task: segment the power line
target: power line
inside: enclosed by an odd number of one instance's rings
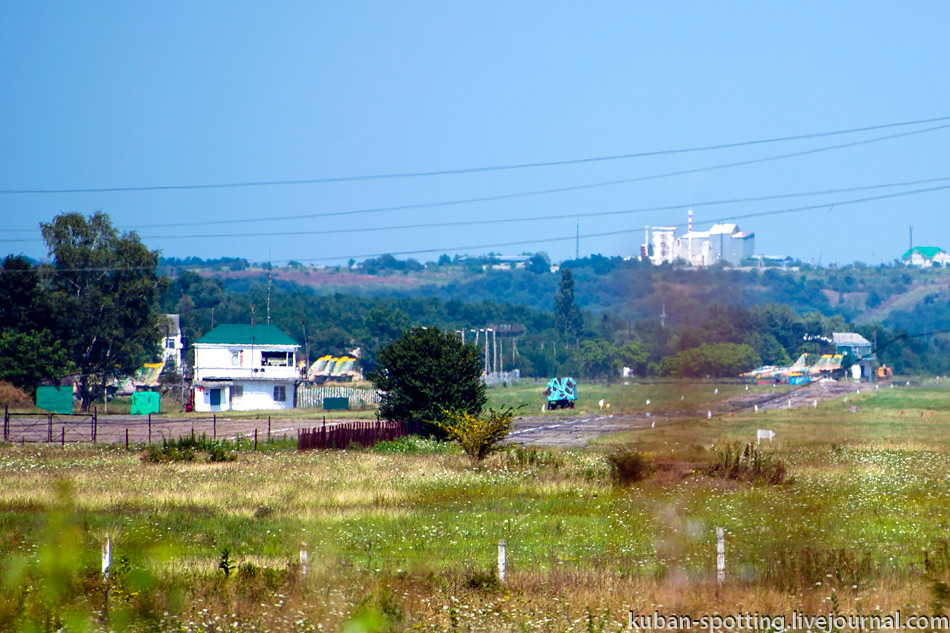
[[[950,128],[950,124],[835,145],[747,160],[685,170],[557,188],[540,189],[489,196],[443,201],[358,209],[345,211],[320,212],[303,214],[237,219],[167,223],[140,225],[135,228],[160,228],[266,222],[282,221],[357,215],[371,213],[413,210],[514,199],[634,183],[750,165],[797,157],[863,145]],[[0,229],[0,233],[27,232],[36,229]],[[24,239],[25,240],[0,240],[1,241],[37,241]]]
[[[453,251],[457,252],[470,250],[571,241],[578,238],[574,235],[560,237],[502,242],[487,244],[398,251],[389,251],[382,253],[341,255],[313,258],[293,258],[294,261],[307,262],[331,261],[345,259],[365,259],[379,257],[383,255],[414,255]],[[942,186],[850,200],[840,201],[833,204],[842,206],[865,203],[878,200],[932,192],[950,189],[950,185]],[[829,205],[825,202],[820,204],[761,212],[728,216],[727,219],[739,220],[743,219],[823,209]],[[614,236],[623,234],[638,233],[643,231],[642,227],[633,229],[616,229],[605,232],[582,234],[578,237],[585,239]],[[686,224],[676,224],[675,228],[683,228]]]
[[[651,212],[679,210],[689,206],[693,208],[731,204],[738,204],[788,198],[835,194],[949,181],[950,176],[918,180],[801,192],[697,202],[630,209],[587,212],[570,212],[552,215],[512,217],[493,219],[467,220],[444,222],[432,222],[372,227],[361,227],[337,229],[324,229],[311,231],[235,233],[190,235],[142,235],[141,239],[214,239],[219,238],[285,236],[290,235],[322,235],[450,227],[500,224],[568,219],[639,214]],[[0,243],[41,241],[39,237],[0,239]]]
[[[480,249],[561,242],[570,240],[606,237],[641,232],[642,228],[633,229],[615,229],[611,231],[578,235],[473,245],[445,247],[400,251],[391,251],[368,254],[350,254],[313,258],[291,258],[295,261],[304,262],[317,262],[356,258],[366,259],[389,255],[415,255],[451,251],[464,251]],[[950,189],[950,185],[939,186],[833,202],[830,206],[845,206]],[[823,209],[829,206],[828,201],[817,204],[781,209],[726,216],[726,219],[737,220],[809,211]],[[107,268],[65,269],[40,269],[49,272],[114,271],[148,269],[148,267],[134,268]],[[8,273],[26,272],[30,271],[9,270],[0,272]],[[686,224],[675,224],[674,228],[683,228]],[[284,236],[289,233],[283,232],[274,234]],[[294,232],[295,236],[307,233]],[[276,260],[283,263],[292,260]],[[576,217],[576,214],[569,214],[568,217]],[[367,229],[353,229],[350,231],[358,231]],[[22,241],[20,240],[0,240],[1,241]],[[265,237],[270,234],[257,234]]]
[[[46,189],[12,189],[0,190],[0,195],[22,195],[96,193],[234,188],[247,187],[304,185],[425,177],[479,173],[580,164],[677,154],[718,150],[749,146],[818,138],[947,121],[950,116],[933,118],[822,132],[695,147],[552,161],[475,167],[441,170],[387,173],[351,176],[277,180],[241,181],[236,182],[181,185],[155,185]]]

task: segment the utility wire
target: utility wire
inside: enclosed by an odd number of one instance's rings
[[[514,199],[641,182],[768,162],[857,146],[950,128],[950,124],[940,126],[818,148],[742,161],[664,173],[564,187],[533,190],[464,199],[339,211],[319,212],[303,214],[236,219],[152,224],[138,225],[135,229],[150,228],[161,228],[211,225],[284,221],[385,212],[413,210]],[[23,232],[31,232],[36,229],[0,229],[0,233]]]
[[[317,262],[359,258],[366,259],[379,257],[383,255],[414,255],[453,251],[457,252],[490,248],[551,243],[582,239],[605,237],[641,232],[642,228],[618,229],[604,232],[548,238],[530,239],[474,245],[456,246],[365,254],[349,254],[312,258],[291,258],[295,261],[304,262]],[[880,200],[934,192],[950,189],[949,184],[939,186],[834,202],[831,207],[859,204]],[[824,202],[817,204],[728,216],[726,219],[736,220],[825,209],[829,203]],[[45,273],[129,271],[134,270],[148,270],[152,267],[130,267],[126,268],[104,267],[98,268],[64,269],[46,268],[23,270],[0,270],[0,274],[26,273],[38,270]],[[368,229],[341,229],[334,232],[350,232],[364,231]],[[274,235],[287,236],[287,232],[270,234],[256,234],[262,236]],[[673,228],[682,228],[687,224],[676,224]],[[294,232],[293,235],[302,235],[307,233]],[[0,240],[1,241],[28,241],[26,240]],[[330,231],[317,231],[319,235]],[[281,263],[292,260],[275,260]],[[575,214],[570,214],[566,217],[574,218]]]
[[[442,222],[433,222],[373,227],[360,227],[289,232],[285,231],[269,232],[186,235],[177,234],[167,235],[144,235],[141,239],[205,239],[247,237],[266,237],[296,235],[322,235],[437,228],[545,221],[568,219],[637,214],[682,209],[684,204],[641,208],[590,212],[572,212],[553,215]],[[912,181],[816,191],[700,202],[688,206],[696,207],[753,202],[786,198],[842,193],[948,181],[950,176]],[[950,187],[940,186],[856,199],[835,202],[830,206],[877,200],[942,190]],[[739,219],[825,208],[829,203],[824,202],[820,204],[739,215],[727,216],[728,219]],[[40,241],[39,237],[0,239],[0,243],[13,242],[31,242]]]
[[[779,199],[833,194],[948,181],[950,177],[937,178],[903,182],[834,189],[810,192],[803,192],[700,202],[687,205],[682,204],[630,209],[588,212],[577,212],[540,216],[529,216],[444,222],[435,222],[369,227],[318,230],[312,231],[294,231],[293,235],[304,235],[370,232],[430,228],[437,228],[531,222],[555,220],[638,214],[653,212],[710,206],[756,202]],[[141,239],[177,239],[276,236],[288,235],[288,232],[260,233],[245,233],[190,235],[144,235]]]
[[[403,172],[350,176],[300,179],[247,181],[220,183],[181,185],[155,185],[48,189],[10,189],[0,190],[0,195],[20,195],[151,191],[236,188],[245,187],[304,185],[439,176],[478,173],[601,162],[666,155],[718,150],[749,146],[818,138],[879,130],[898,127],[950,121],[950,116],[806,134],[704,146],[554,161],[512,164],[429,171]]]

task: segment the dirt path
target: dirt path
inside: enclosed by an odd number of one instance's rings
[[[296,438],[298,430],[322,426],[324,418],[304,419],[299,418],[283,419],[273,416],[269,419],[233,419],[219,415],[215,418],[189,419],[159,416],[153,416],[150,425],[147,416],[117,415],[99,415],[96,427],[96,442],[104,444],[123,444],[127,438],[131,444],[152,443],[161,443],[163,438],[171,439],[191,435],[193,431],[196,436],[205,435],[210,438],[227,439],[243,438],[253,440],[256,430],[259,441],[263,442],[268,438]],[[53,415],[52,420],[52,435],[54,443],[90,442],[91,438],[91,419],[87,416],[79,419]],[[9,430],[11,442],[46,442],[50,432],[47,416],[18,418],[12,413]],[[345,421],[327,419],[328,426]]]
[[[562,447],[583,447],[592,439],[619,432],[642,428],[690,417],[701,418],[712,415],[751,410],[758,406],[759,410],[810,407],[817,403],[842,397],[857,390],[873,389],[873,385],[830,381],[821,383],[813,383],[798,389],[771,394],[740,395],[721,401],[716,407],[702,411],[677,411],[648,414],[644,412],[565,416],[561,415],[541,415],[523,416],[516,419],[511,436],[511,442],[524,445]]]

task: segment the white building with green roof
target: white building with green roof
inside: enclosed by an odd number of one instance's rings
[[[237,411],[293,408],[296,385],[301,379],[296,357],[301,345],[275,325],[226,324],[218,326],[195,342],[194,385],[195,410],[200,412]]]
[[[901,259],[904,264],[912,266],[925,267],[930,267],[935,265],[946,266],[950,263],[950,255],[942,249],[938,247],[913,247],[904,253]]]

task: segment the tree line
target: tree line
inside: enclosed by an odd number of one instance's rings
[[[180,313],[183,335],[192,342],[219,324],[263,322],[270,304],[271,321],[299,341],[309,362],[326,354],[342,355],[359,350],[363,367],[372,372],[382,351],[412,326],[436,326],[472,341],[472,331],[508,323],[523,326],[525,333],[515,339],[501,338],[501,370],[519,369],[524,377],[565,375],[612,380],[626,367],[636,376],[732,376],[760,364],[789,364],[803,352],[824,353],[832,351],[820,339],[838,331],[855,331],[880,344],[897,339],[878,355],[899,373],[947,373],[950,341],[940,337],[907,338],[910,328],[887,328],[877,323],[851,327],[844,316],[765,300],[747,307],[734,288],[753,281],[791,284],[805,292],[826,296],[811,277],[725,269],[682,271],[598,256],[572,261],[553,274],[546,259],[539,256],[533,267],[506,275],[474,275],[497,280],[528,278],[545,280],[530,304],[510,300],[522,295],[497,286],[489,299],[461,301],[448,289],[445,296],[368,296],[338,293],[325,296],[287,281],[253,282],[244,291],[230,290],[224,281],[183,269],[172,278],[161,274],[159,253],[144,246],[135,233],[118,234],[105,214],[84,215],[64,214],[42,225],[49,263],[38,264],[22,256],[6,256],[0,271],[0,378],[33,392],[38,381],[76,374],[84,408],[101,395],[110,379],[129,374],[158,356],[164,313]],[[829,283],[874,290],[860,268],[843,271],[823,271]],[[882,278],[881,288],[899,289],[909,283],[908,272],[895,267]],[[925,306],[938,319],[946,302],[930,297]],[[467,260],[444,258],[439,265],[451,267]],[[392,266],[391,258],[380,257],[370,265]],[[631,318],[630,314],[650,314],[645,318]],[[655,305],[660,295],[668,303]]]

